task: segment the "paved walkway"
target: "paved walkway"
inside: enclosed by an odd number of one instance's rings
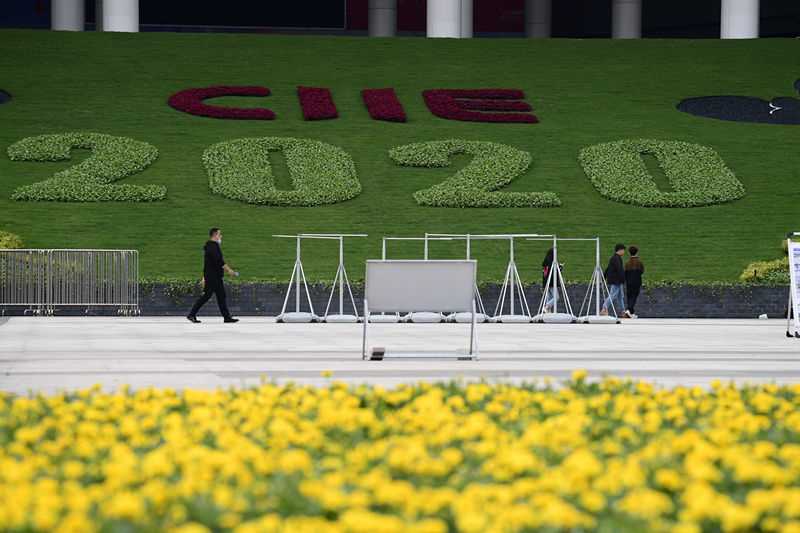
[[[404,382],[451,380],[456,378],[519,382],[550,376],[555,382],[568,378],[574,369],[587,369],[592,380],[606,374],[654,382],[662,386],[693,385],[708,386],[712,379],[786,384],[800,382],[800,339],[786,338],[784,320],[630,320],[618,325],[479,324],[480,360],[428,359],[365,361],[361,359],[362,324],[276,324],[273,318],[245,317],[237,324],[223,324],[220,318],[204,318],[202,324],[192,324],[181,317],[104,318],[100,317],[0,317],[0,390],[25,395],[32,391],[52,394],[64,389],[77,390],[99,383],[109,392],[126,383],[134,388],[155,387],[212,389],[256,385],[262,379],[320,386],[336,381],[392,386]],[[373,345],[387,347],[387,353],[402,351],[453,351],[468,345],[469,324],[376,324],[371,326]],[[323,371],[332,371],[332,377],[322,376]]]

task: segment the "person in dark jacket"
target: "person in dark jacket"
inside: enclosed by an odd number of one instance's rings
[[[637,318],[634,309],[635,304],[641,289],[642,281],[642,276],[644,272],[644,267],[643,263],[638,256],[638,248],[632,245],[629,250],[631,256],[626,262],[624,266],[628,306],[627,310],[631,318]]]
[[[202,282],[204,286],[204,292],[194,305],[187,317],[189,321],[196,323],[201,322],[196,317],[196,313],[210,298],[212,294],[216,294],[217,302],[225,323],[231,323],[238,322],[238,319],[233,318],[230,314],[226,304],[226,294],[223,281],[224,274],[223,270],[227,271],[231,277],[238,275],[224,261],[220,247],[221,240],[221,230],[217,228],[210,228],[210,239],[205,243],[204,270],[204,276]]]
[[[546,255],[542,263],[543,271],[542,285],[546,300],[543,310],[544,313],[550,313],[553,305],[559,300],[558,281],[554,272],[551,277],[550,272],[553,264],[554,254],[554,249],[550,248],[546,253]],[[561,262],[558,266],[559,273],[564,264],[565,263]],[[548,277],[550,277],[550,283],[548,286]]]
[[[613,300],[619,305],[615,308],[620,311],[620,316],[628,318],[630,316],[625,308],[623,286],[625,279],[625,274],[622,257],[625,253],[626,247],[622,244],[616,244],[614,253],[611,257],[608,265],[604,272],[606,282],[609,287],[609,295],[606,299],[601,310],[600,314],[604,316],[608,314],[608,309],[611,305]]]

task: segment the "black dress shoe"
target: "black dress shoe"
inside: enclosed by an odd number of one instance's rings
[[[227,317],[225,318],[224,319],[224,323],[234,323],[239,321],[240,320],[232,317]]]
[[[192,315],[188,315],[186,318],[191,322],[195,323],[199,323],[202,322],[195,317],[197,316]]]

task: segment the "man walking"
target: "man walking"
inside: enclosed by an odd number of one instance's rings
[[[216,294],[217,302],[225,323],[234,323],[239,321],[230,315],[226,303],[226,294],[223,281],[223,268],[233,277],[237,275],[224,261],[220,247],[221,239],[221,228],[210,228],[210,239],[204,246],[205,253],[204,262],[204,277],[202,283],[204,283],[204,292],[194,305],[187,318],[190,322],[199,323],[196,314],[199,310],[210,298],[212,293]]]
[[[600,315],[604,316],[608,315],[608,309],[614,300],[618,305],[616,309],[620,310],[620,317],[629,318],[629,313],[625,310],[624,299],[623,284],[625,280],[625,273],[622,261],[622,257],[625,253],[625,246],[622,244],[617,244],[614,252],[604,273],[609,290],[609,295],[606,299],[600,312]]]
[[[624,266],[628,305],[627,310],[631,318],[637,318],[634,309],[635,304],[641,289],[642,281],[642,275],[644,272],[644,267],[643,263],[638,256],[638,248],[632,245],[629,250],[631,256],[626,262]]]

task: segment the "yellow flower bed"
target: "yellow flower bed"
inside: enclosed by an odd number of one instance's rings
[[[108,394],[98,388],[56,396],[16,397],[0,393],[0,531],[117,532],[355,532],[485,533],[527,531],[681,532],[800,532],[800,387],[714,385],[707,391],[698,387],[657,390],[649,384],[611,379],[589,384],[580,370],[564,387],[477,383],[421,384],[393,389],[333,383],[329,388],[265,385],[246,390],[214,391],[151,389]]]

